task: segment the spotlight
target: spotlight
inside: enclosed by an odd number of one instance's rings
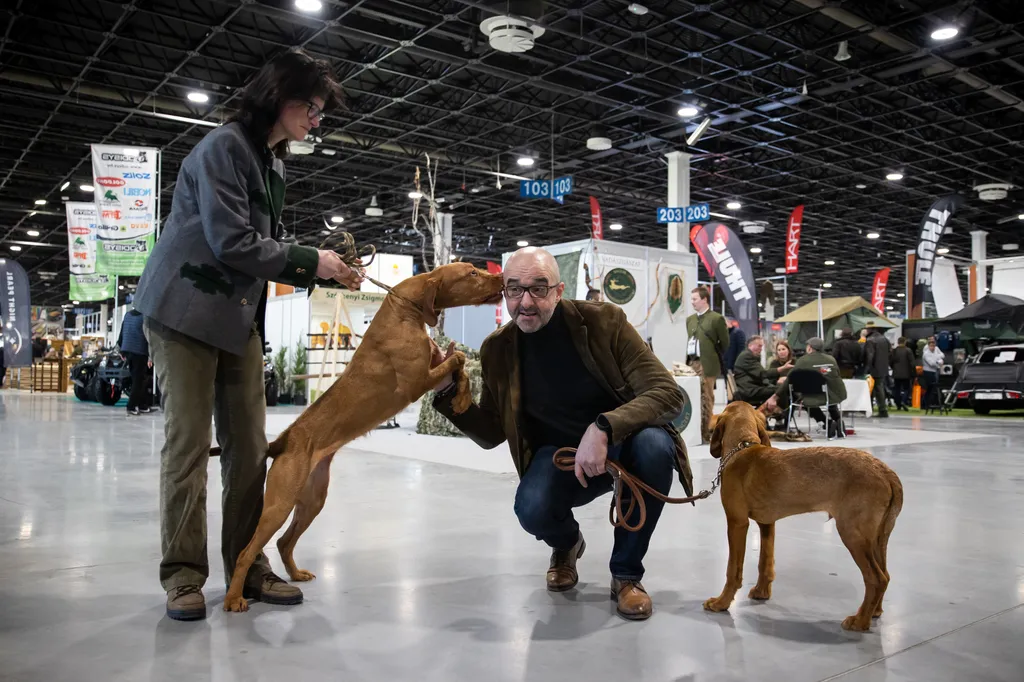
[[[681,107],[676,113],[681,117],[686,118],[690,118],[695,116],[699,113],[699,109],[691,105]]]
[[[934,40],[941,41],[950,39],[958,35],[959,31],[956,27],[943,27],[932,32],[930,37]]]
[[[731,201],[727,203],[727,208],[731,210],[737,210],[741,208],[741,203],[737,201]]]
[[[880,234],[876,232],[871,232],[867,233],[866,238],[871,239],[876,239],[880,238]]]
[[[609,227],[610,229],[615,231],[622,230],[623,226],[619,223],[611,223]]]
[[[886,175],[886,179],[890,181],[898,181],[903,179],[904,175],[898,172],[891,172]]]
[[[209,101],[209,96],[204,93],[196,91],[187,93],[187,99],[192,102],[197,103],[205,103]]]

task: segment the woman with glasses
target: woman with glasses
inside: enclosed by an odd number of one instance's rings
[[[206,618],[202,587],[209,576],[206,517],[207,465],[211,442],[210,423],[215,420],[223,489],[221,541],[225,583],[232,573],[237,556],[251,539],[262,510],[266,468],[265,403],[263,377],[263,330],[268,280],[306,288],[319,276],[357,289],[363,275],[346,267],[337,254],[298,244],[288,237],[281,222],[285,190],[284,158],[291,142],[301,141],[340,100],[341,92],[326,63],[297,50],[286,52],[264,65],[242,92],[237,113],[226,124],[210,132],[184,159],[177,177],[170,213],[138,285],[135,306],[146,317],[144,326],[159,383],[165,419],[160,488],[161,546],[160,580],[167,594],[167,616],[184,621]],[[301,603],[302,593],[272,573],[267,558],[261,555],[249,573],[244,596],[275,604]]]

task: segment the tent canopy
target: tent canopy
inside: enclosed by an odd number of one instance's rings
[[[972,320],[995,321],[1011,321],[1024,315],[1024,301],[1015,297],[1003,294],[990,294],[980,298],[957,312],[940,319],[938,322],[948,322]]]
[[[862,297],[854,296],[824,299],[821,300],[821,315],[823,322],[825,348],[831,348],[838,331],[848,327],[855,332],[871,323],[874,327],[884,330],[898,326],[878,313],[880,312]],[[816,300],[795,310],[789,314],[774,321],[792,323],[788,339],[790,344],[794,349],[803,347],[810,338],[817,336],[818,308],[818,301]]]

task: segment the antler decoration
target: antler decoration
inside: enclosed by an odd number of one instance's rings
[[[365,245],[361,248],[357,248],[352,234],[346,231],[339,231],[328,235],[322,242],[319,248],[324,249],[328,243],[339,238],[342,242],[333,249],[350,268],[364,268],[370,265],[375,258],[376,252],[375,246],[371,244]],[[368,261],[363,259],[368,257]]]

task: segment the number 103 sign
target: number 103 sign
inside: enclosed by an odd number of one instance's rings
[[[704,221],[710,218],[709,205],[705,203],[682,207],[661,207],[657,209],[657,223],[675,223]]]

